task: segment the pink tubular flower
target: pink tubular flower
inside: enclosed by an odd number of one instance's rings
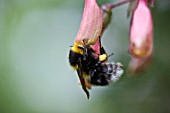
[[[95,44],[90,47],[94,48],[92,49],[96,51],[94,52],[99,55],[100,53],[100,45],[101,47],[100,43],[99,38],[98,38]]]
[[[101,10],[98,5],[97,6],[96,0],[86,0],[85,3],[84,11],[83,14],[81,23],[78,34],[77,35],[75,39],[75,42],[81,45],[87,44],[85,45],[94,45],[101,34],[102,30],[102,15]]]
[[[133,57],[138,58],[143,58],[151,55],[152,54],[153,44],[153,27],[152,16],[150,10],[147,5],[148,2],[153,2],[153,0],[138,0],[138,4],[136,8],[133,13],[131,22],[130,31],[130,45],[129,52]]]

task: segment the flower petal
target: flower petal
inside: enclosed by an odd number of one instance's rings
[[[140,57],[144,57],[148,56],[152,54],[153,42],[153,29],[152,16],[150,10],[147,5],[146,0],[139,0],[138,5],[133,14],[132,19],[131,27],[130,32],[130,45],[129,52],[132,56],[140,58]]]
[[[98,5],[97,6],[96,0],[86,0],[84,10],[82,19],[78,34],[77,35],[75,39],[75,42],[79,44],[84,45],[84,43],[87,45],[91,45],[95,44],[97,40],[101,34],[102,28],[102,15],[101,10]]]

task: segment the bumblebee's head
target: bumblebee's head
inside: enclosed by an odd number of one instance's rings
[[[93,49],[92,50],[91,46],[87,45],[80,45],[76,43],[75,42],[74,46],[72,46],[70,50],[75,53],[78,54],[83,55],[83,58],[87,58],[91,53],[95,53]]]
[[[79,65],[77,65],[79,61],[77,60],[82,59],[83,49],[82,50],[83,47],[79,45],[76,43],[75,42],[74,46],[71,46],[69,54],[69,62],[71,66],[74,70],[77,70],[78,66]]]
[[[81,54],[82,56],[83,52],[83,46],[79,45],[76,43],[75,42],[74,46],[72,46],[70,50],[74,52],[75,53]]]

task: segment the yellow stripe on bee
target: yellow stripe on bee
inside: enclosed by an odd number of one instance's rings
[[[76,53],[83,54],[83,50],[82,50],[77,47],[81,45],[78,45],[76,42],[72,48],[71,46],[71,50]]]
[[[74,66],[70,66],[73,70],[77,70],[78,69],[78,65]]]
[[[105,54],[101,55],[99,57],[100,62],[101,61],[103,61],[107,59],[107,55]]]

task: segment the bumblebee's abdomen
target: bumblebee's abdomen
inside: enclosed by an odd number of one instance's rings
[[[96,73],[96,76],[95,74],[92,78],[91,76],[90,84],[96,85],[99,86],[104,86],[109,85],[111,76],[110,74],[97,73],[99,74]]]
[[[71,66],[76,66],[78,64],[78,60],[83,57],[82,56],[82,55],[71,50],[70,49],[69,56],[69,62]]]
[[[122,67],[120,64],[110,63],[102,63],[102,64],[90,70],[88,74],[92,77],[91,78],[89,82],[91,84],[99,86],[104,86],[108,85],[112,82],[116,82],[121,76],[123,72]]]
[[[89,71],[89,76],[90,74],[91,78],[89,82],[91,84],[99,86],[104,86],[109,85],[111,81],[111,77],[113,72],[113,68],[108,64],[102,63],[104,64],[101,64],[98,66],[94,68]]]

